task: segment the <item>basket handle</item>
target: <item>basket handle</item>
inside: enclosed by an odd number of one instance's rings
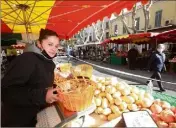
[[[74,78],[78,81],[76,82],[79,82],[78,79],[83,79],[85,83],[86,84],[87,84],[86,79],[90,79],[88,77],[82,76],[78,76]]]
[[[85,76],[78,76],[75,78],[82,79],[89,79],[89,77]]]

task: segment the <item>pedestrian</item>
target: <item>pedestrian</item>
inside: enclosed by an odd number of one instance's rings
[[[157,81],[159,87],[161,92],[165,91],[165,90],[161,82],[161,73],[163,70],[166,71],[165,65],[164,63],[166,59],[165,54],[162,52],[165,50],[165,46],[164,44],[160,44],[157,46],[157,50],[154,52],[149,60],[147,68],[148,70],[152,70],[153,71],[153,75],[151,77],[152,79],[156,79],[160,81]],[[149,83],[149,81],[146,82]]]
[[[9,66],[5,75],[2,80],[1,87],[2,96],[1,115],[1,127],[35,127],[36,123],[37,123],[36,119],[37,113],[46,107],[50,104],[59,100],[59,96],[53,92],[57,91],[57,89],[52,87],[53,86],[55,65],[52,60],[56,55],[59,45],[59,40],[58,35],[54,31],[47,29],[41,29],[38,42],[34,44],[33,49],[29,50],[20,55],[15,58]]]
[[[128,59],[129,69],[131,70],[135,70],[137,62],[137,58],[139,54],[138,50],[136,49],[135,44],[128,52]]]

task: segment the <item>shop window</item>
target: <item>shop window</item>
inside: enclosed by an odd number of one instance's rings
[[[109,29],[109,22],[106,22],[106,29]]]
[[[106,32],[106,39],[110,38],[109,37],[109,32]]]
[[[162,14],[162,10],[158,11],[155,13],[155,27],[160,27],[161,25]]]
[[[136,21],[136,25],[135,23],[136,30],[139,30],[140,21],[140,17],[139,17],[135,19]]]
[[[127,32],[125,26],[123,26],[123,34],[126,34]]]
[[[115,25],[114,28],[114,35],[118,35],[118,25]]]
[[[91,43],[92,39],[92,36],[89,36],[89,40]]]

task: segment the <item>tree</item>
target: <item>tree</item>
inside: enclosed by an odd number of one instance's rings
[[[84,44],[88,44],[87,43],[89,40],[90,35],[90,31],[89,26],[88,28],[84,29],[79,32],[79,35],[81,39]],[[85,30],[87,29],[87,31]]]
[[[143,7],[143,11],[145,20],[145,24],[144,31],[147,32],[148,30],[149,23],[150,17],[150,11],[149,13],[150,8],[153,4],[153,0],[150,0],[148,5],[144,5]]]
[[[132,34],[131,33],[129,29],[130,28],[127,24],[127,20],[124,13],[125,13],[123,8],[121,16],[121,20],[123,24],[123,25],[126,30],[128,34]]]
[[[136,17],[137,6],[136,3],[133,7],[132,12],[132,27],[128,26],[127,24],[127,20],[125,16],[125,11],[123,8],[121,16],[121,20],[124,26],[124,27],[126,30],[128,34],[135,33],[137,32],[136,27],[136,21],[135,17]],[[132,32],[129,31],[132,30]]]
[[[133,7],[132,14],[132,27],[133,33],[134,33],[138,32],[136,30],[136,21],[135,17],[136,17],[137,6],[136,3]]]
[[[99,43],[103,40],[103,37],[105,33],[105,21],[104,18],[102,22],[98,22],[97,24],[93,23],[92,24],[93,27],[95,31],[95,36],[96,38]]]

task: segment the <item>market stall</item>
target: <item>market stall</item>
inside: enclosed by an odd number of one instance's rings
[[[111,54],[110,58],[110,62],[111,64],[120,65],[126,65],[127,61],[126,63],[126,59],[127,55],[126,52],[118,52],[114,54]]]
[[[82,64],[75,67],[69,64],[61,64],[63,65],[56,68],[55,75],[55,81],[56,87],[60,87],[61,90],[57,93],[63,98],[62,102],[59,102],[54,105],[47,108],[38,114],[38,120],[37,127],[54,127],[58,126],[75,127],[139,127],[175,127],[176,125],[176,110],[175,97],[167,96],[165,94],[155,93],[156,92],[150,93],[146,90],[136,86],[129,85],[123,81],[118,81],[114,76],[113,78],[107,77],[100,77],[92,75],[93,68],[89,65]],[[69,73],[73,76],[71,78]]]
[[[170,66],[170,72],[172,72],[176,73],[176,55],[175,57],[170,60],[169,60],[171,68]]]

